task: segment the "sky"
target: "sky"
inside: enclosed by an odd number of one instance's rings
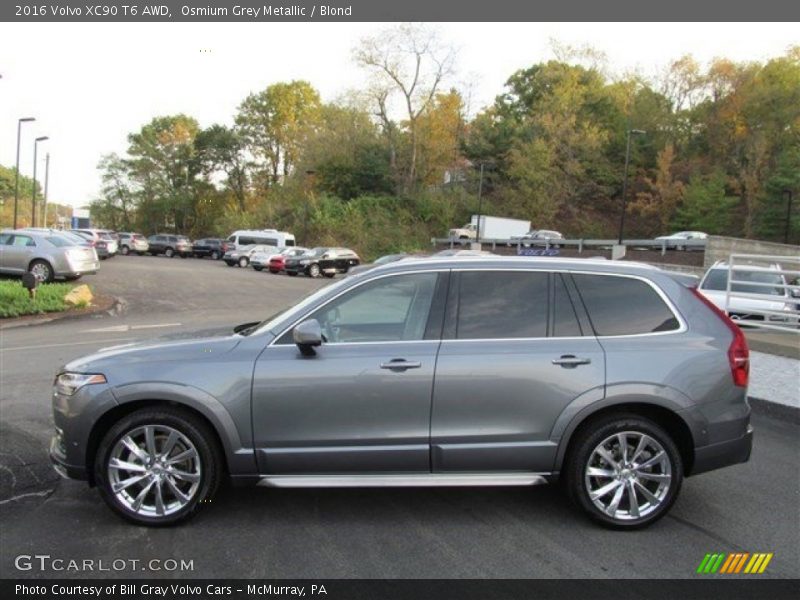
[[[249,93],[260,91],[273,82],[306,79],[319,91],[324,101],[332,101],[367,82],[367,75],[352,61],[352,49],[362,37],[378,32],[388,25],[372,23],[116,23],[112,24],[68,23],[0,23],[0,164],[11,167],[15,164],[17,119],[34,116],[37,122],[23,125],[20,172],[30,176],[33,170],[33,138],[46,135],[51,139],[39,145],[38,176],[43,177],[45,153],[50,153],[49,200],[82,207],[98,195],[100,184],[97,164],[103,154],[126,151],[127,136],[155,117],[183,112],[196,118],[203,128],[215,123],[231,125],[237,106]],[[789,46],[800,44],[796,23],[757,24],[535,23],[436,23],[443,40],[458,49],[457,71],[451,83],[460,87],[470,81],[472,113],[491,103],[513,71],[553,57],[551,40],[575,46],[589,45],[607,54],[610,70],[620,73],[632,70],[652,76],[683,55],[691,54],[703,64],[720,55],[737,61],[764,60],[783,54]]]

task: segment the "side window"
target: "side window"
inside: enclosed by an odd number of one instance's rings
[[[493,339],[543,337],[547,336],[548,302],[548,273],[542,272],[507,271],[503,272],[479,271],[465,272],[460,275],[458,312],[456,330],[456,339]]]
[[[237,245],[241,246],[245,246],[252,245],[256,243],[254,239],[255,238],[244,236],[240,236]]]
[[[166,240],[166,236],[165,236],[160,235],[155,237],[156,241],[161,242],[167,241]]]
[[[306,317],[318,320],[328,343],[387,342],[423,340],[438,277],[437,273],[416,273],[382,278],[369,282],[346,293]],[[280,339],[281,344],[293,344],[291,330]]]
[[[651,286],[643,281],[628,277],[601,275],[573,274],[573,276],[596,334],[600,336],[643,334],[669,331],[679,329],[679,323],[676,317],[659,295]]]
[[[30,236],[20,235],[15,235],[13,238],[12,245],[18,247],[22,246],[23,247],[27,246],[28,247],[34,246],[36,245],[34,241]]]
[[[286,238],[285,241],[284,245],[287,246],[294,246],[295,244],[295,240],[293,239]]]
[[[576,312],[561,274],[555,272],[553,280],[554,284],[553,307],[553,330],[552,335],[555,337],[568,337],[581,336],[582,333]]]
[[[0,245],[6,245],[10,244],[12,237],[10,234],[0,234]]]

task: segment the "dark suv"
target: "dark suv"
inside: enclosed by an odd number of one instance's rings
[[[194,256],[199,258],[208,257],[214,260],[218,260],[224,255],[228,248],[228,243],[222,239],[216,238],[203,238],[195,241],[192,245],[192,251]]]
[[[615,528],[641,528],[668,513],[686,477],[749,460],[752,440],[747,392],[749,352],[743,334],[717,307],[664,271],[644,265],[606,261],[490,257],[399,260],[340,280],[265,322],[238,327],[232,335],[119,346],[71,362],[58,371],[52,396],[55,430],[49,453],[59,473],[91,482],[114,511],[135,523],[160,525],[180,521],[211,501],[222,478],[270,487],[538,485],[561,479],[571,500],[599,522]]]
[[[169,234],[158,234],[148,237],[149,249],[149,253],[154,256],[162,254],[169,258],[178,255],[182,258],[186,258],[192,254],[192,245],[189,239],[185,236]]]
[[[287,257],[285,261],[285,271],[287,275],[294,276],[300,273],[313,277],[325,276],[331,278],[338,273],[347,273],[350,268],[360,264],[360,258],[354,251],[345,248],[317,247],[299,256]]]

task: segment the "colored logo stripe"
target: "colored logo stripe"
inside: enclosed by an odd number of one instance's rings
[[[697,569],[696,573],[711,574],[719,573],[722,574],[759,574],[765,571],[774,554],[772,553],[733,553],[729,554],[723,553],[708,553],[704,557]]]

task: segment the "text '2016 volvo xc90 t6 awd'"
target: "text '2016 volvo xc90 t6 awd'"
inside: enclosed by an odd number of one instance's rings
[[[268,321],[240,326],[232,336],[120,346],[69,363],[57,374],[53,399],[55,431],[50,454],[60,474],[90,481],[113,510],[137,524],[168,524],[187,518],[213,496],[221,479],[272,487],[533,485],[562,479],[572,501],[601,523],[618,528],[642,527],[664,515],[675,501],[684,477],[749,460],[752,434],[747,400],[748,350],[742,333],[718,309],[667,273],[651,267],[586,260],[480,257],[406,260],[378,267],[328,286]]]

